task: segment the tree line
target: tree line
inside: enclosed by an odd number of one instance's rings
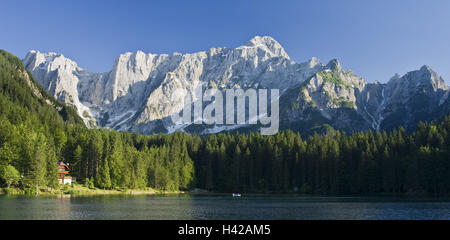
[[[334,134],[324,135],[313,134],[304,140],[299,133],[284,131],[272,136],[264,136],[254,133],[243,135],[218,134],[208,136],[199,143],[190,148],[196,168],[197,186],[206,189],[230,192],[293,192],[311,194],[357,194],[396,193],[425,194],[442,195],[450,193],[450,134],[450,117],[445,117],[440,123],[419,123],[415,132],[409,134],[401,127],[389,133],[377,131],[371,131],[349,134],[338,131]]]

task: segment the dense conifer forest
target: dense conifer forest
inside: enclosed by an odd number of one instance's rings
[[[284,131],[272,136],[262,136],[258,133],[240,134],[223,133],[201,137],[180,133],[145,136],[132,133],[103,129],[87,129],[74,109],[58,102],[44,91],[32,78],[31,74],[25,70],[18,58],[1,49],[0,54],[0,186],[33,189],[36,185],[57,188],[57,161],[63,161],[70,164],[71,174],[78,182],[105,189],[138,189],[149,188],[168,190],[187,190],[197,188],[220,192],[334,194],[375,194],[380,193],[446,195],[450,194],[450,116],[433,123],[419,123],[415,131],[408,133],[401,127],[391,132],[370,131],[348,134],[338,131],[325,135],[302,136],[296,132]]]

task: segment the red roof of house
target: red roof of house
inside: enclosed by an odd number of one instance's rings
[[[62,161],[60,162],[59,163],[58,167],[63,167],[67,169],[68,170],[70,170],[69,166],[63,162]]]

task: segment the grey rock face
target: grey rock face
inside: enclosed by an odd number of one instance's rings
[[[76,63],[60,54],[30,51],[23,61],[24,65],[47,91],[58,99],[77,108],[79,114],[90,127],[106,127],[124,131],[133,131],[146,134],[157,132],[172,132],[176,130],[184,130],[189,132],[192,126],[174,126],[169,116],[182,110],[181,102],[188,93],[192,95],[195,88],[201,85],[216,89],[239,88],[280,88],[280,119],[282,128],[303,129],[326,125],[347,131],[353,131],[369,129],[387,129],[400,125],[409,127],[419,120],[429,120],[433,118],[429,113],[447,111],[449,90],[442,79],[428,67],[392,79],[386,84],[368,83],[350,71],[343,70],[338,60],[332,60],[325,67],[316,57],[304,63],[296,63],[291,60],[281,45],[269,36],[257,36],[238,48],[213,48],[208,51],[186,54],[146,54],[141,52],[121,54],[115,61],[110,72],[102,73],[94,73],[78,67]],[[208,126],[208,133],[231,129],[219,126]],[[401,112],[404,118],[396,117]],[[417,108],[418,101],[423,104]]]
[[[438,115],[436,112],[444,102],[448,100],[449,90],[442,78],[428,66],[423,66],[420,70],[409,72],[403,76],[395,76],[385,85],[385,103],[381,112],[380,116],[383,120],[381,127],[389,130],[399,125],[401,125],[410,130],[414,128],[418,121],[430,121],[436,119]],[[443,108],[440,113],[449,114],[450,109]]]
[[[449,103],[449,88],[441,77],[428,66],[424,66],[420,70],[410,72],[402,76],[397,75],[385,84],[376,83],[368,83],[355,75],[350,71],[344,71],[337,60],[332,60],[323,70],[318,72],[312,77],[298,86],[288,90],[280,101],[283,105],[281,116],[285,124],[285,128],[304,130],[305,126],[309,128],[318,128],[328,125],[336,129],[343,130],[349,132],[371,129],[384,130],[390,130],[399,126],[403,126],[408,130],[413,130],[419,121],[432,121],[450,113]]]

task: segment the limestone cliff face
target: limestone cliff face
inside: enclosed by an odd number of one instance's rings
[[[442,78],[428,66],[423,66],[420,70],[409,72],[403,76],[394,76],[384,87],[384,103],[381,112],[379,113],[382,120],[381,125],[382,129],[392,129],[399,125],[403,125],[406,129],[413,129],[418,121],[428,121],[436,119],[438,116],[437,109],[441,109],[440,113],[448,114],[450,109],[442,108],[443,103],[448,100],[449,89]]]
[[[396,75],[384,84],[376,83],[368,83],[363,79],[348,71],[343,70],[337,60],[332,60],[327,66],[300,85],[289,89],[280,101],[283,105],[281,116],[282,116],[287,128],[301,129],[305,126],[314,127],[320,127],[326,125],[349,132],[369,129],[390,130],[401,125],[408,130],[413,130],[419,121],[432,121],[450,113],[450,109],[447,105],[449,101],[449,88],[441,77],[428,66],[424,66],[419,70],[410,72],[402,76]]]
[[[65,103],[74,105],[88,126],[107,127],[125,131],[133,131],[146,134],[154,132],[171,132],[177,130],[190,131],[188,126],[174,126],[169,117],[182,109],[182,101],[187,93],[192,95],[195,88],[201,85],[216,89],[237,88],[280,88],[280,114],[282,128],[304,129],[326,124],[338,129],[349,131],[369,129],[388,129],[394,126],[402,125],[409,127],[419,120],[428,120],[434,118],[427,113],[447,111],[449,90],[442,79],[428,67],[392,79],[386,84],[368,83],[350,71],[343,69],[337,60],[333,60],[324,66],[316,57],[304,63],[297,63],[291,60],[281,45],[274,38],[257,36],[236,49],[224,48],[213,48],[208,51],[186,54],[146,54],[141,52],[121,54],[114,62],[111,71],[104,73],[93,73],[81,68],[73,61],[58,53],[42,53],[31,50],[23,60],[25,66],[48,92]],[[229,129],[222,126],[208,126],[208,133]],[[403,119],[396,116],[401,113],[405,113]],[[416,108],[417,101],[423,104]]]

